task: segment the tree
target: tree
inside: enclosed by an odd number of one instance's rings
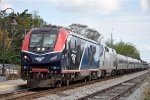
[[[26,32],[30,31],[33,27],[39,27],[44,24],[46,24],[42,18],[36,13],[38,12],[36,12],[32,14],[33,13],[28,13],[28,10],[24,10],[23,12],[19,13],[15,13],[17,24],[18,22],[18,26],[11,26],[11,27],[7,25],[6,29],[7,27],[6,40],[5,38],[6,42],[5,46],[6,48],[6,61],[4,62],[8,63],[12,63],[17,64],[15,63],[19,64],[20,62],[20,58],[17,56],[15,55],[20,55],[21,48],[23,39],[26,34]],[[5,17],[1,15],[3,14],[1,12],[0,15],[0,23],[1,21],[0,26],[0,46],[2,46],[3,40],[2,42],[2,37],[4,33],[4,29],[1,27],[4,27],[4,22],[8,24],[10,19],[10,18],[14,16],[12,13],[8,14],[7,13]],[[2,56],[1,56],[0,57],[0,63],[2,63],[2,58],[3,60]],[[2,54],[2,49],[0,49],[0,55],[3,55]]]
[[[89,28],[85,31],[85,35],[86,37],[96,41],[98,41],[98,40],[100,36],[100,34],[97,30],[93,29],[89,29]]]
[[[140,54],[138,50],[136,48],[132,43],[126,43],[122,41],[118,42],[115,44],[113,42],[113,46],[110,41],[109,39],[108,42],[107,40],[105,44],[107,44],[105,45],[112,48],[116,50],[116,52],[125,56],[128,56],[136,59],[140,59]]]
[[[70,25],[69,28],[70,30],[76,33],[84,36],[93,40],[98,41],[98,40],[101,35],[97,30],[89,28],[87,25],[80,24],[76,24],[74,23]]]
[[[70,25],[69,28],[74,32],[78,34],[82,34],[80,35],[84,34],[84,33],[88,27],[87,25],[80,24],[76,24],[74,23]]]

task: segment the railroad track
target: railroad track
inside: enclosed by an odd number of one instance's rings
[[[3,94],[0,94],[0,100],[4,100],[14,98],[16,96],[20,96],[24,94],[27,94],[27,91],[28,93],[31,89],[32,92],[32,88],[24,88],[26,89],[17,90],[12,92],[8,92]]]
[[[46,96],[49,96],[47,95],[58,93],[58,94],[63,91],[70,90],[68,89],[73,89],[78,87],[82,87],[83,86],[92,84],[98,82],[100,82],[112,79],[117,78],[124,76],[124,75],[118,75],[118,76],[103,78],[105,79],[95,80],[94,80],[86,82],[75,82],[75,85],[74,83],[69,85],[70,86],[62,86],[61,88],[57,88],[41,89],[33,89],[31,88],[22,90],[16,91],[9,93],[4,94],[0,94],[0,100],[21,100],[19,99],[24,100],[30,100]],[[129,74],[133,74],[134,73],[129,73]],[[80,98],[83,99],[85,98]],[[125,76],[126,75],[127,75],[126,73]]]
[[[61,88],[57,88],[41,89],[33,89],[31,88],[22,90],[16,91],[10,93],[0,94],[0,100],[16,100],[21,99],[21,100],[25,99],[30,100],[46,96],[52,94],[61,92],[67,90],[72,89],[83,86],[91,84],[98,82],[104,81],[116,78],[123,76],[124,75],[118,75],[120,76],[109,77],[98,80],[94,80],[86,82],[78,82],[72,83],[68,86],[62,86]]]
[[[149,75],[150,77],[150,73],[146,73],[146,74],[140,76],[124,82],[119,84],[105,89],[89,95],[81,98],[77,100],[116,100],[120,99],[121,100],[125,100],[126,97],[123,96],[128,93],[128,97],[129,95],[129,94],[133,93],[136,88],[140,87],[140,86],[145,80]]]

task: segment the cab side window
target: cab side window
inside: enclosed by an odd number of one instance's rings
[[[70,50],[71,49],[76,49],[76,46],[77,42],[74,37],[72,37],[69,43]]]
[[[109,50],[106,46],[105,48],[105,51],[108,52],[109,52]]]

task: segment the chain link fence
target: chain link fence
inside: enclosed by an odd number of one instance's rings
[[[19,79],[20,77],[20,68],[19,68],[12,64],[5,64],[4,69],[1,63],[0,65],[0,75],[1,77],[5,77],[7,79],[5,80],[10,80]]]

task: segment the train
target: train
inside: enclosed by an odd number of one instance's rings
[[[116,50],[113,49],[100,44],[97,42],[75,33],[65,28],[54,27],[50,27],[48,28],[35,28],[33,29],[29,32],[28,33],[23,41],[21,53],[21,77],[23,80],[27,80],[27,83],[28,87],[32,87],[36,88],[37,87],[41,88],[46,87],[61,87],[62,84],[69,85],[69,83],[74,81],[81,80],[88,81],[94,79],[110,76],[122,74],[129,72],[132,72],[146,69],[149,67],[148,66],[144,61],[136,59],[122,55],[116,53]]]

